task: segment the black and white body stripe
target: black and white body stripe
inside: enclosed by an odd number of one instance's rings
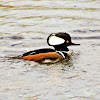
[[[55,51],[58,53],[64,58],[65,58],[71,55],[73,53],[70,51]]]

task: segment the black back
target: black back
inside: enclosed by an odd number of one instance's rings
[[[55,52],[55,50],[50,48],[42,48],[44,49],[39,49],[27,52],[22,55],[23,56],[33,55],[41,53],[54,52]]]

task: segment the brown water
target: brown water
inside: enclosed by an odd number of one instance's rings
[[[0,100],[100,100],[100,1],[98,0],[40,0],[0,0]],[[26,61],[22,60],[11,60],[5,57],[17,56],[25,52],[39,48],[49,47],[46,42],[47,36],[53,32],[68,32],[72,37],[72,41],[76,43],[80,43],[80,46],[75,46],[69,47],[71,52],[73,50],[73,55],[68,62],[64,61],[60,63],[49,65],[43,65],[33,62]]]

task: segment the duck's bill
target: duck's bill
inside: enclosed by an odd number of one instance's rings
[[[71,45],[79,45],[81,44],[71,43]]]

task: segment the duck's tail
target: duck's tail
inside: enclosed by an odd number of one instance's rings
[[[11,59],[22,59],[24,57],[21,55],[14,57],[8,57]]]

